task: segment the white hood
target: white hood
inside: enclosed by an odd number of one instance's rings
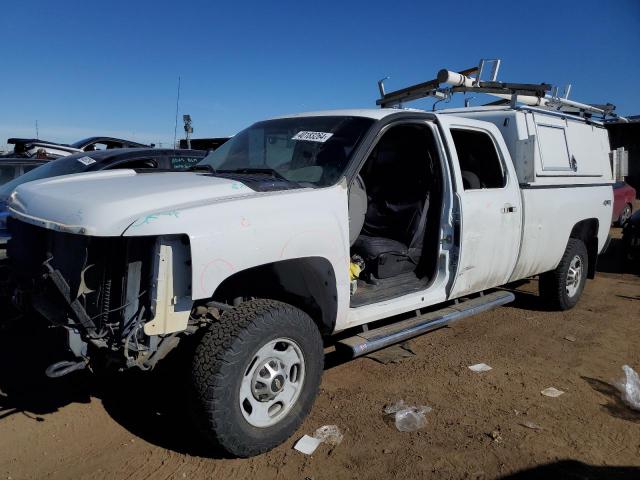
[[[33,224],[56,230],[98,236],[119,236],[130,225],[138,219],[147,215],[169,213],[175,210],[222,201],[236,197],[256,195],[254,190],[237,181],[194,172],[175,172],[137,173],[133,170],[114,170],[62,176],[22,184],[9,196],[8,205],[11,216]]]

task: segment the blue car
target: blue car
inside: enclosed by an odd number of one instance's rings
[[[203,150],[171,149],[139,148],[123,148],[79,153],[60,158],[46,163],[6,183],[0,187],[0,249],[9,239],[6,223],[8,215],[7,202],[9,196],[17,186],[27,182],[64,175],[112,169],[163,170],[187,170],[202,160],[208,152]]]

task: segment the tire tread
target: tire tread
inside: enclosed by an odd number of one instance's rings
[[[246,437],[234,423],[236,419],[229,412],[229,402],[237,401],[229,390],[233,380],[233,374],[247,358],[247,345],[258,343],[265,334],[276,329],[287,332],[294,328],[310,339],[313,351],[304,353],[320,362],[319,368],[307,368],[304,390],[296,405],[301,404],[301,408],[292,423],[296,429],[310,410],[319,387],[324,355],[321,336],[313,320],[305,312],[285,303],[268,299],[257,299],[245,302],[231,310],[225,311],[218,322],[212,325],[203,336],[195,352],[192,369],[192,410],[197,426],[211,443],[238,457],[246,457],[265,452],[286,440],[294,432],[286,430],[264,435],[262,439],[254,439],[248,444]],[[302,401],[305,394],[312,396],[311,401]]]
[[[586,279],[586,273],[588,270],[588,256],[586,247],[583,241],[577,238],[570,238],[561,260],[556,269],[542,274],[539,280],[539,292],[544,301],[553,309],[563,311],[573,308],[579,299],[582,293]],[[583,277],[581,286],[575,297],[571,298],[566,294],[565,284],[568,267],[572,259],[576,255],[581,255],[583,260]]]

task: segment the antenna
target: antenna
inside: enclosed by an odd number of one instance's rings
[[[39,134],[38,121],[36,118],[35,123],[36,135],[36,139],[39,139]]]
[[[179,108],[180,90],[181,82],[181,78],[179,75],[178,80],[177,93],[176,106],[175,119],[174,134],[173,147],[175,151],[176,146],[177,134],[178,114]]]

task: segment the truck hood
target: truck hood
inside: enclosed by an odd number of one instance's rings
[[[195,206],[225,201],[239,197],[258,195],[260,194],[239,181],[193,172],[173,172],[137,173],[133,170],[114,170],[62,176],[30,182],[18,186],[8,199],[9,214],[23,221],[55,230],[97,236],[119,236],[131,224],[150,215],[170,214],[178,210]]]

